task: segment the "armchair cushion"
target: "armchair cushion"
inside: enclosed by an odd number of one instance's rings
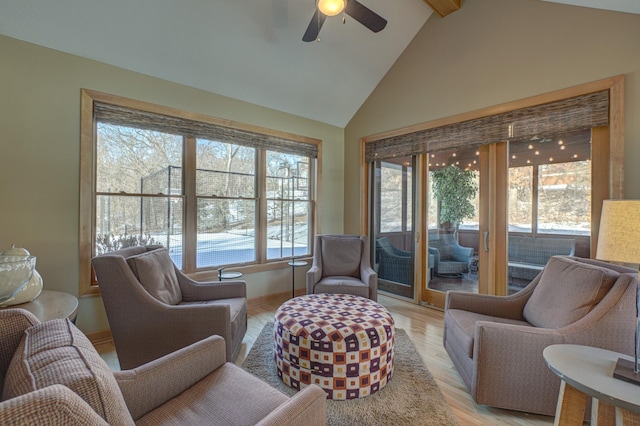
[[[254,425],[269,414],[290,399],[287,396],[266,384],[253,375],[247,374],[239,367],[231,363],[227,363],[222,366],[184,392],[137,420],[137,426],[165,424],[188,424]],[[230,402],[244,400],[249,393],[251,397],[251,409],[247,409],[247,405]]]
[[[593,265],[586,265],[569,258],[554,256],[549,261],[543,271],[538,284],[524,308],[523,315],[528,322],[537,327],[550,328],[559,328],[570,324],[583,317],[597,305],[612,287],[620,274],[610,269]]]
[[[3,392],[3,399],[14,398],[51,385],[60,384],[70,388],[92,407],[95,412],[111,425],[129,425],[133,423],[126,405],[115,379],[107,364],[100,357],[86,336],[81,332],[67,319],[59,319],[45,322],[28,328],[10,363],[6,374]]]
[[[182,301],[182,296],[177,276],[175,272],[173,263],[166,249],[161,248],[127,258],[127,262],[136,277],[149,294],[158,300],[166,304],[175,305]]]
[[[325,236],[322,243],[322,271],[323,276],[344,276],[360,278],[360,264],[362,249],[362,241],[358,238],[336,238]]]

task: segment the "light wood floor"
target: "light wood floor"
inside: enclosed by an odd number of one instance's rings
[[[539,425],[553,425],[553,417],[535,415],[476,405],[470,397],[460,377],[445,351],[442,344],[442,331],[443,313],[436,310],[412,304],[393,298],[381,295],[378,301],[390,311],[396,322],[396,327],[404,329],[410,337],[429,369],[461,425],[516,425],[520,426]],[[264,325],[271,322],[277,308],[287,298],[283,296],[282,300],[275,300],[257,305],[249,303],[248,328],[236,364],[241,365]],[[120,369],[113,345],[108,343],[96,346],[101,355],[113,369]]]

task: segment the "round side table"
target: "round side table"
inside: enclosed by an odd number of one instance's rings
[[[1,309],[19,308],[24,309],[32,313],[42,322],[54,319],[68,318],[73,322],[75,322],[78,310],[78,299],[74,296],[70,294],[62,292],[49,290],[43,290],[40,295],[30,302],[9,306]]]
[[[613,372],[618,358],[631,359],[631,357],[599,348],[578,345],[558,344],[544,348],[543,356],[549,368],[562,379],[558,405],[556,415],[555,424],[582,426],[588,396],[593,398],[592,413],[592,423],[596,418],[599,423],[612,424],[611,417],[615,417],[615,424],[623,424],[617,419],[632,418],[632,425],[640,419],[640,386],[635,385],[613,377]]]
[[[292,268],[292,298],[296,297],[295,296],[295,268],[298,267],[306,266],[308,264],[306,261],[296,260],[295,259],[288,262],[288,263]]]

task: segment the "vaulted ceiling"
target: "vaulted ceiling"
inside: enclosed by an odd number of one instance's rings
[[[347,15],[343,25],[342,15],[327,18],[320,32],[319,41],[304,43],[302,37],[315,11],[315,0],[135,0],[0,0],[0,34],[167,80],[341,127],[346,125],[433,12],[432,6],[438,12],[430,19],[449,19],[440,17],[454,12],[466,1],[451,0],[358,0],[365,6],[386,19],[388,23],[384,30],[375,34]],[[636,0],[547,0],[561,3],[636,13],[640,13],[640,2]]]

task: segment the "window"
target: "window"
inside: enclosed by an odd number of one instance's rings
[[[242,266],[259,265],[310,254],[313,235],[314,186],[320,141],[270,130],[225,121],[83,90],[81,158],[81,295],[98,290],[91,280],[90,258],[95,255],[134,245],[159,244],[167,247],[174,262],[187,273],[210,270],[229,265]]]
[[[256,149],[227,143],[198,139],[196,154],[196,193],[197,201],[196,268],[202,268],[253,262],[257,260],[256,245],[256,231],[257,227],[256,214],[258,210],[256,184]]]
[[[591,130],[587,130],[510,143],[509,192],[509,231],[519,233],[576,235],[589,236],[591,228],[592,187]]]
[[[311,203],[309,183],[309,158],[301,156],[268,151],[266,155],[267,176],[266,181],[267,215],[267,260],[288,257],[299,256],[310,253],[308,244],[310,232]]]

